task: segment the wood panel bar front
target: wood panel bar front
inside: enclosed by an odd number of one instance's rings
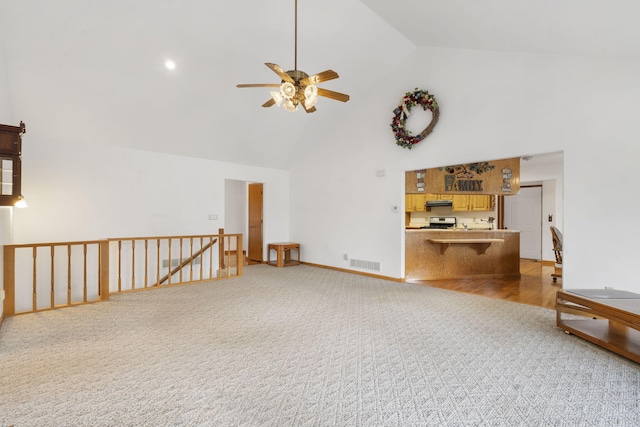
[[[420,229],[418,230],[406,230],[405,249],[405,281],[410,282],[414,281],[470,278],[520,278],[520,236],[519,231],[507,230],[446,230]]]

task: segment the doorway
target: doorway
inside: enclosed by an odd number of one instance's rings
[[[248,257],[249,263],[263,263],[263,183],[250,183],[248,186],[249,190],[248,195]]]
[[[504,225],[506,229],[520,230],[520,257],[525,259],[542,260],[542,186],[522,186],[518,194],[504,197]]]

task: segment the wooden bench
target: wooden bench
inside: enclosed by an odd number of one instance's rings
[[[640,294],[625,291],[610,289],[575,289],[571,290],[558,290],[556,299],[556,318],[557,326],[572,334],[578,336],[634,361],[640,363]]]

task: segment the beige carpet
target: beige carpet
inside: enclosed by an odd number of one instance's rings
[[[640,366],[556,328],[551,310],[415,285],[396,283],[306,266],[283,268],[258,265],[245,267],[243,278],[113,296],[109,302],[8,318],[0,331],[0,426],[526,426],[640,426]]]

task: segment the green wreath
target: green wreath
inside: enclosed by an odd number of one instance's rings
[[[410,149],[431,133],[439,117],[439,108],[434,96],[430,94],[425,90],[420,90],[416,88],[413,92],[407,92],[396,109],[393,110],[394,116],[390,125],[395,135],[396,144],[404,148]],[[432,119],[428,126],[421,132],[417,135],[413,135],[405,128],[406,120],[410,114],[411,108],[419,104],[425,111],[429,109],[432,113]]]

